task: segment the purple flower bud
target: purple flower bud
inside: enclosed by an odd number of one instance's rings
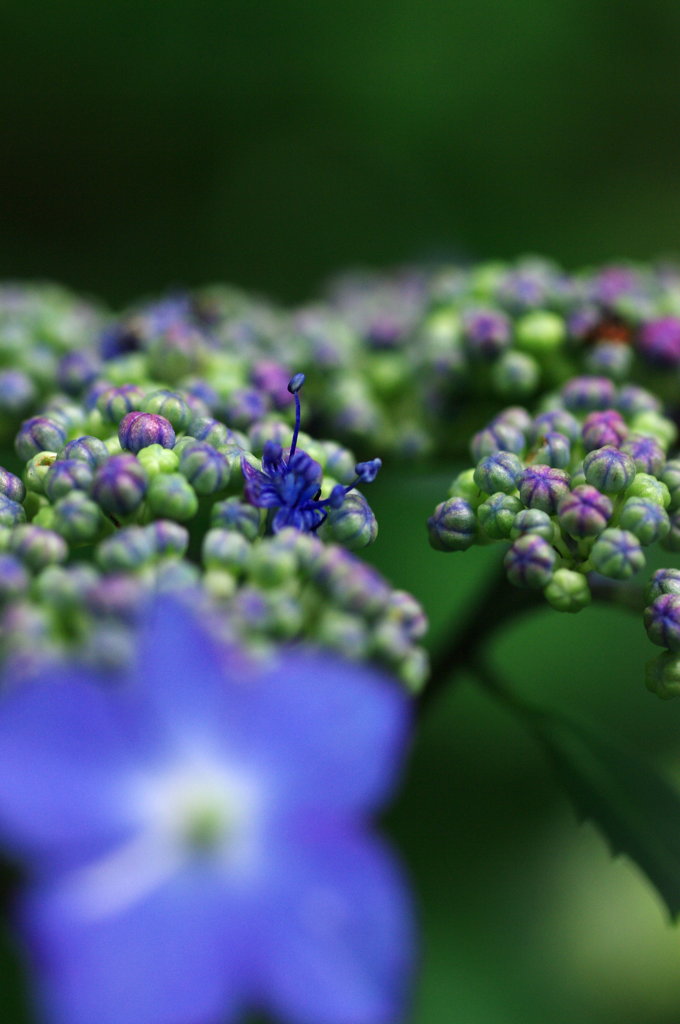
[[[633,533],[622,529],[608,528],[603,531],[595,541],[591,550],[590,558],[593,566],[597,572],[607,577],[619,580],[626,580],[645,566],[645,557],[638,539]]]
[[[548,514],[538,509],[521,509],[514,517],[509,535],[513,540],[525,533],[536,534],[551,542],[556,531],[552,520]]]
[[[657,439],[649,436],[638,434],[630,434],[620,446],[620,450],[632,457],[637,471],[657,477],[661,474],[666,463],[666,456],[663,448]]]
[[[22,504],[13,500],[5,495],[0,494],[0,526],[6,527],[10,527],[26,522],[26,513]]]
[[[10,602],[26,593],[28,589],[30,578],[21,560],[12,554],[0,554],[0,603]]]
[[[566,320],[568,333],[572,338],[580,341],[588,337],[597,326],[602,316],[596,306],[581,306],[569,313]]]
[[[159,519],[145,527],[147,532],[151,539],[155,554],[160,557],[181,557],[186,553],[189,542],[189,531],[178,523],[167,519]]]
[[[547,540],[535,534],[526,533],[516,539],[508,550],[504,558],[504,564],[508,579],[515,586],[534,589],[540,589],[547,585],[552,577],[557,556],[555,551]]]
[[[636,471],[634,462],[631,456],[611,446],[605,446],[588,453],[584,459],[583,468],[587,483],[605,493],[618,493],[626,489],[634,479]]]
[[[231,425],[241,428],[247,428],[266,414],[268,410],[267,396],[254,388],[239,388],[232,391],[222,404],[222,413],[226,421]]]
[[[615,403],[616,389],[612,381],[605,377],[583,376],[574,378],[564,385],[561,392],[565,407],[572,412],[586,412],[610,408]]]
[[[156,444],[160,445],[165,448],[172,448],[176,442],[175,432],[169,421],[160,415],[133,411],[125,415],[119,424],[118,437],[122,448],[136,454],[143,448]]]
[[[0,466],[0,494],[16,502],[22,502],[26,495],[26,489],[22,480],[12,473]]]
[[[132,454],[120,454],[112,457],[97,470],[93,482],[91,492],[94,499],[104,511],[117,515],[127,515],[133,513],[140,505],[146,492],[148,483],[147,476],[141,463]]]
[[[30,377],[21,370],[7,370],[0,372],[0,407],[5,415],[19,415],[30,407],[36,397],[36,388]]]
[[[504,408],[492,421],[491,426],[502,424],[509,425],[519,430],[525,435],[529,435],[533,420],[529,412],[522,406],[517,405]]]
[[[372,567],[360,561],[344,548],[333,545],[323,547],[310,570],[310,574],[314,583],[336,603],[342,608],[371,617],[378,615],[386,609],[392,591],[381,575]]]
[[[304,384],[305,380],[305,375],[302,373],[297,373],[291,377],[287,387],[290,394],[294,394],[298,393]]]
[[[644,610],[644,623],[647,634],[651,642],[674,651],[680,651],[680,593],[666,593],[660,595]]]
[[[66,440],[66,432],[60,423],[43,416],[36,416],[23,422],[15,438],[15,450],[20,459],[27,461],[35,455],[43,451],[57,451],[63,446]]]
[[[96,469],[109,459],[110,454],[105,442],[94,436],[86,435],[66,443],[58,452],[58,460],[65,460],[75,459],[87,463],[91,468]]]
[[[525,468],[517,480],[521,502],[528,508],[537,508],[551,515],[555,513],[560,499],[569,492],[569,476],[565,471],[544,465],[536,465]]]
[[[280,364],[272,360],[264,359],[255,362],[250,372],[250,381],[258,391],[265,393],[270,399],[275,408],[282,409],[290,404],[290,396],[288,374],[285,368]]]
[[[673,568],[662,568],[654,572],[647,586],[645,595],[647,604],[651,604],[655,599],[663,594],[680,594],[680,570]]]
[[[644,547],[663,538],[668,534],[670,527],[669,517],[665,510],[657,503],[652,500],[638,497],[632,497],[627,499],[620,512],[619,521],[621,527],[633,533]]]
[[[259,508],[248,503],[242,502],[238,497],[233,497],[217,503],[212,506],[210,523],[211,527],[235,530],[252,542],[260,534],[262,522],[262,514]]]
[[[96,400],[96,407],[106,423],[118,424],[126,414],[132,411],[138,411],[144,399],[144,393],[140,387],[132,384],[126,384],[119,387],[109,386],[99,394]]]
[[[93,480],[94,472],[92,468],[88,463],[78,459],[58,459],[49,466],[43,480],[43,489],[49,500],[53,502],[75,490],[88,490]]]
[[[516,489],[518,479],[523,471],[523,464],[515,454],[505,451],[500,451],[487,456],[480,460],[474,471],[474,482],[480,490],[488,494],[499,492],[510,493]]]
[[[647,390],[635,385],[628,385],[621,388],[615,403],[616,407],[624,416],[631,418],[640,413],[647,412],[662,412],[662,403],[657,397]]]
[[[357,476],[357,482],[368,483],[373,482],[376,478],[382,466],[382,460],[379,458],[375,458],[369,461],[357,463],[355,467],[355,471]]]
[[[102,531],[104,524],[102,513],[98,505],[82,491],[76,490],[58,499],[54,506],[54,529],[67,541],[72,544],[90,543],[98,537]]]
[[[57,368],[57,383],[62,390],[73,396],[78,396],[96,379],[101,367],[101,363],[95,352],[84,349],[69,352],[62,357]]]
[[[556,431],[549,431],[539,439],[538,446],[533,454],[533,464],[542,464],[561,469],[568,467],[571,457],[571,444],[568,436]]]
[[[494,421],[486,428],[474,435],[471,441],[470,448],[473,460],[477,462],[485,456],[501,451],[506,451],[521,454],[526,446],[526,439],[524,433],[519,429],[511,424],[500,421]]]
[[[534,417],[529,435],[532,443],[541,443],[546,434],[555,432],[560,433],[567,437],[572,443],[580,440],[581,426],[578,420],[570,413],[563,409],[553,409]]]
[[[462,321],[463,334],[467,344],[468,351],[473,355],[488,359],[496,357],[511,344],[511,332],[509,319],[502,313],[493,309],[469,310],[463,314]]]
[[[478,526],[475,511],[469,503],[460,498],[452,498],[437,505],[432,516],[428,520],[427,525],[430,545],[437,550],[446,551],[467,550],[477,539]]]
[[[592,412],[585,418],[582,429],[582,441],[587,452],[606,446],[618,447],[628,434],[628,428],[620,413],[608,408],[608,410]]]
[[[144,526],[132,525],[118,531],[101,542],[98,546],[96,552],[96,560],[100,567],[107,573],[136,570],[142,568],[150,563],[156,555],[154,536]]]
[[[31,524],[23,524],[15,527],[10,536],[8,546],[10,552],[16,555],[34,572],[40,571],[48,565],[65,561],[68,554],[68,549],[65,541],[60,535],[51,530]]]
[[[568,534],[577,539],[596,536],[604,530],[613,512],[612,501],[594,487],[587,485],[579,485],[561,499],[557,508],[558,519],[560,526]]]
[[[131,623],[138,619],[139,612],[147,599],[146,588],[142,585],[140,578],[128,572],[103,575],[88,590],[87,596],[89,608],[95,616],[111,616]]]
[[[227,486],[230,475],[230,466],[226,457],[207,443],[197,441],[183,448],[180,456],[179,471],[191,485],[196,493],[201,495],[214,494]]]
[[[633,356],[633,351],[629,346],[614,340],[602,340],[597,343],[588,351],[584,363],[584,368],[592,375],[605,375],[614,380],[620,380],[629,375]]]
[[[680,318],[672,316],[667,316],[650,321],[642,327],[638,340],[638,350],[651,364],[664,368],[673,368],[680,365]]]

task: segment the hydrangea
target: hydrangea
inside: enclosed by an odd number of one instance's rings
[[[275,510],[271,525],[274,533],[291,526],[305,532],[314,532],[326,519],[330,510],[338,510],[357,482],[371,482],[376,476],[382,464],[380,458],[356,465],[356,477],[348,486],[336,485],[327,498],[321,499],[322,467],[308,453],[296,449],[300,427],[300,409],[299,392],[305,379],[303,374],[295,374],[288,386],[296,401],[296,418],[291,446],[286,454],[278,441],[268,440],[263,447],[262,470],[255,469],[244,455],[240,460],[245,481],[245,494],[247,501],[257,507]]]
[[[412,917],[402,878],[388,851],[368,828],[368,816],[389,796],[407,737],[409,703],[398,686],[371,669],[299,649],[281,653],[278,661],[247,662],[243,655],[217,647],[185,606],[161,598],[151,608],[126,679],[104,679],[75,664],[54,665],[0,699],[0,838],[9,853],[25,862],[29,882],[19,908],[20,926],[38,977],[40,1018],[50,1024],[203,1024],[235,1020],[250,1006],[299,1024],[394,1024],[402,1014],[412,961]]]

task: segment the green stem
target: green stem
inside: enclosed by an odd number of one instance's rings
[[[502,561],[490,575],[480,595],[469,610],[459,628],[445,633],[446,639],[432,655],[430,680],[418,700],[421,713],[447,685],[451,685],[458,672],[477,663],[479,650],[499,628],[529,611],[546,606],[540,591],[519,589],[508,583]],[[589,581],[594,602],[618,606],[639,615],[644,607],[644,588],[615,581],[608,581],[601,578]]]

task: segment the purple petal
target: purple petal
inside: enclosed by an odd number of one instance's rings
[[[92,678],[85,669],[55,667],[42,679],[23,685],[0,699],[0,830],[1,839],[33,857],[49,853],[51,869],[56,869],[67,855],[70,863],[127,833],[133,823],[122,781],[139,760],[137,741],[144,722],[133,719],[126,699],[118,692],[105,689],[100,679]]]
[[[239,763],[250,764],[258,776],[266,777],[280,807],[316,807],[336,813],[355,812],[380,806],[391,790],[407,744],[410,719],[410,703],[399,684],[375,669],[328,654],[293,652],[281,654],[280,661],[246,685],[234,678],[234,705],[221,730],[238,752]]]
[[[239,1000],[239,928],[233,909],[217,877],[207,870],[181,873],[126,908],[107,914],[86,913],[65,888],[49,887],[33,891],[24,903],[21,921],[29,949],[39,969],[41,1016],[48,1024],[220,1024],[234,1018]]]
[[[272,875],[269,904],[253,914],[261,928],[257,978],[261,1003],[277,1017],[299,1024],[396,1024],[404,1015],[413,961],[413,930],[411,910],[401,875],[387,851],[377,841],[358,835],[332,833],[301,846],[275,850],[277,874]]]

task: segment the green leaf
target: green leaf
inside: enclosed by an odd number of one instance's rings
[[[546,748],[579,816],[596,824],[608,840],[613,854],[625,854],[635,862],[656,888],[674,920],[680,912],[680,793],[651,766],[595,735],[591,731],[560,716],[542,711],[529,714],[530,724]]]

